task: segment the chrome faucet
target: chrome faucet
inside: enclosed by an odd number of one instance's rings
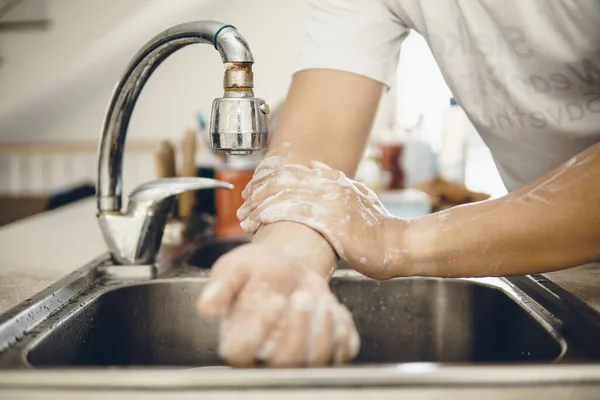
[[[114,90],[105,116],[99,153],[97,192],[98,221],[104,237],[114,261],[119,264],[149,264],[154,262],[159,248],[168,213],[176,195],[187,191],[214,188],[230,189],[234,186],[227,183],[203,178],[174,178],[160,179],[141,185],[132,192],[127,210],[122,212],[122,165],[127,130],[134,107],[144,86],[155,69],[174,52],[190,44],[201,43],[213,45],[220,54],[225,67],[224,80],[224,97],[213,100],[210,136],[213,149],[237,155],[252,153],[266,148],[268,132],[267,123],[268,106],[264,100],[254,97],[252,68],[253,58],[249,45],[233,26],[213,21],[199,21],[182,24],[166,30],[149,41],[134,57]]]

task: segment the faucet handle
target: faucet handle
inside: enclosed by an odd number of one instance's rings
[[[233,185],[226,182],[211,179],[194,177],[179,177],[159,179],[145,183],[135,188],[131,194],[127,212],[125,214],[119,213],[99,213],[98,218],[101,229],[113,258],[118,264],[148,264],[153,263],[161,243],[164,228],[176,195],[189,191],[195,190],[217,188],[232,189]]]
[[[130,195],[131,200],[142,202],[151,201],[157,201],[189,191],[196,190],[218,188],[222,188],[231,190],[234,186],[232,184],[222,181],[207,178],[191,177],[176,177],[172,178],[164,178],[158,179],[141,184],[132,191]]]
[[[230,190],[234,187],[232,184],[222,181],[207,178],[191,177],[176,177],[174,178],[163,178],[144,183],[134,189],[129,196],[130,201],[129,206],[129,211],[133,211],[143,208],[145,212],[152,211],[153,213],[164,212],[169,212],[174,200],[174,196],[185,192],[204,189],[208,189],[221,188]]]

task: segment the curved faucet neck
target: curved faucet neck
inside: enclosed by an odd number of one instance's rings
[[[113,91],[102,129],[102,138],[99,157],[97,191],[98,213],[120,213],[122,205],[122,168],[126,134],[134,107],[143,88],[155,69],[167,58],[176,51],[190,44],[202,43],[213,45],[219,52],[227,71],[224,81],[226,90],[244,89],[251,90],[253,86],[251,68],[253,57],[248,43],[232,26],[213,21],[201,21],[182,24],[167,30],[150,40],[136,55]]]

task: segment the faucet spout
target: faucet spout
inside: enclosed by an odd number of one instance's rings
[[[162,206],[142,207],[133,206],[135,198],[126,211],[122,213],[122,169],[126,135],[133,110],[143,88],[152,74],[163,61],[176,51],[190,44],[202,43],[212,45],[219,52],[225,68],[223,83],[225,96],[214,101],[210,132],[214,150],[220,150],[235,154],[248,154],[266,148],[268,132],[266,115],[269,109],[264,100],[254,97],[252,65],[254,61],[249,45],[233,26],[213,21],[198,21],[179,25],[169,29],[151,39],[134,57],[114,89],[103,124],[98,164],[97,197],[98,221],[114,260],[119,263],[141,264],[153,262],[161,240],[167,213],[162,209],[170,206],[170,201],[157,202]],[[230,188],[227,184],[220,182],[187,182],[182,186],[179,180],[177,188],[183,187],[187,190],[210,187]],[[166,184],[159,183],[152,186],[152,193],[160,198],[172,198],[173,183]],[[144,187],[144,194],[149,193],[148,188]],[[139,190],[133,194],[139,197]]]

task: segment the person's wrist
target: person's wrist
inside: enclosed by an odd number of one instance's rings
[[[439,261],[443,250],[440,244],[440,218],[442,218],[439,213],[427,215],[413,220],[407,221],[408,222],[403,233],[402,246],[405,258],[402,270],[403,276],[419,275],[420,276],[441,276]]]
[[[406,270],[408,262],[408,257],[409,251],[406,247],[406,231],[409,221],[390,215],[384,218],[382,226],[383,236],[379,241],[383,247],[382,253],[384,254],[382,273],[382,279],[388,279],[407,275]]]
[[[324,237],[319,233],[304,225],[292,222],[278,222],[273,224],[262,226],[257,232],[254,237],[255,242],[270,244],[280,248],[291,258],[297,261],[300,266],[314,271],[324,278],[328,280],[334,271],[338,261],[337,255]]]

